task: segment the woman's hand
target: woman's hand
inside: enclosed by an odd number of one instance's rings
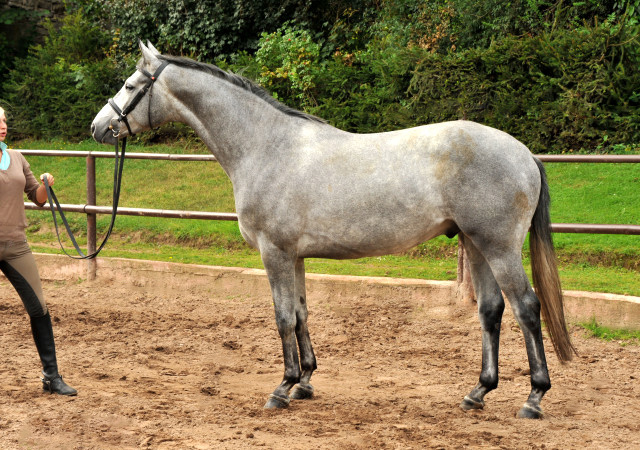
[[[50,174],[48,173],[44,173],[40,175],[40,179],[43,183],[45,175],[47,177],[47,181],[49,185],[49,186],[53,186],[55,182],[55,181],[54,177]]]
[[[36,192],[36,202],[41,205],[45,204],[48,198],[46,190],[44,185],[40,185]],[[40,175],[40,179],[43,183],[46,176],[47,177],[47,181],[50,187],[54,185],[55,181],[54,177],[48,173],[44,173]]]

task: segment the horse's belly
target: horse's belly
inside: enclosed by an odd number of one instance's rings
[[[307,231],[298,241],[298,256],[303,258],[314,257],[337,259],[350,259],[371,256],[378,256],[399,253],[410,249],[423,242],[443,234],[455,234],[455,225],[452,221],[443,220],[436,223],[423,223],[398,228],[378,227],[365,224],[354,225],[349,227],[335,227],[330,230]]]

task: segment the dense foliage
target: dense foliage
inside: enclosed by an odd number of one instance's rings
[[[45,12],[28,11],[16,8],[0,9],[0,56],[0,74],[5,74],[13,68],[13,63],[16,58],[23,57],[27,54],[29,46],[34,43],[36,35],[36,24],[45,14]]]
[[[82,0],[69,3],[68,15],[60,27],[49,27],[50,35],[42,45],[32,46],[29,55],[19,59],[4,80],[1,101],[10,112],[15,131],[27,136],[87,137],[88,123],[109,96],[116,91],[138,56],[137,38],[149,39],[162,51],[216,63],[258,81],[283,102],[325,118],[334,125],[350,131],[375,132],[461,118],[478,121],[507,131],[526,143],[534,152],[589,151],[623,151],[640,141],[640,83],[639,0],[580,1],[514,0],[507,2],[492,0],[329,0],[255,0],[219,1],[169,0],[161,3],[148,0]]]
[[[633,38],[625,28],[606,22],[605,23],[559,33],[548,32],[534,37],[506,37],[484,49],[475,49],[442,57],[431,55],[418,63],[409,89],[410,109],[413,115],[429,122],[460,118],[473,120],[506,130],[529,145],[534,152],[577,150],[583,147],[593,148],[606,142],[613,144],[637,141],[640,134],[640,116],[637,111],[640,104],[640,54],[623,44]]]
[[[109,37],[94,24],[86,20],[79,14],[67,15],[58,30],[50,21],[45,24],[50,33],[43,44],[33,46],[29,54],[18,62],[15,67],[4,80],[3,89],[4,106],[7,111],[12,137],[53,137],[57,136],[74,137],[87,135],[92,117],[96,114],[98,106],[104,103],[106,98],[115,91],[115,62],[104,53],[109,47]]]
[[[369,2],[360,0],[181,0],[156,1],[152,0],[82,0],[74,3],[87,15],[94,18],[104,27],[112,30],[116,47],[125,52],[136,52],[138,39],[150,40],[169,53],[186,55],[209,60],[226,58],[240,51],[255,52],[261,32],[273,32],[287,22],[302,24],[314,32],[321,30],[334,15],[339,14],[346,9],[364,9]]]

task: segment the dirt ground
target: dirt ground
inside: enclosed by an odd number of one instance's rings
[[[547,340],[547,352],[553,386],[542,403],[547,417],[539,422],[514,418],[529,393],[529,378],[523,338],[510,312],[503,319],[500,365],[500,387],[489,395],[483,412],[463,412],[457,405],[476,383],[480,365],[480,330],[474,307],[416,295],[411,289],[364,289],[362,283],[333,289],[330,283],[309,291],[310,329],[319,366],[312,379],[317,394],[312,400],[292,401],[288,410],[263,410],[268,395],[282,379],[283,363],[270,294],[264,281],[252,283],[232,272],[215,278],[166,272],[152,278],[148,272],[129,269],[97,277],[96,281],[82,281],[76,275],[45,277],[44,287],[54,322],[60,367],[66,381],[80,391],[78,397],[68,398],[41,393],[39,363],[24,309],[8,282],[0,276],[0,380],[0,449],[237,449],[260,447],[272,449],[453,448],[493,448],[624,449],[640,447],[640,347],[597,341],[575,327],[571,335],[581,355],[568,365],[560,366]]]

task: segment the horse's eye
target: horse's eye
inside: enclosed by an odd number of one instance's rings
[[[132,85],[128,84],[127,85],[126,83],[125,88],[127,91],[131,91],[135,88]]]

